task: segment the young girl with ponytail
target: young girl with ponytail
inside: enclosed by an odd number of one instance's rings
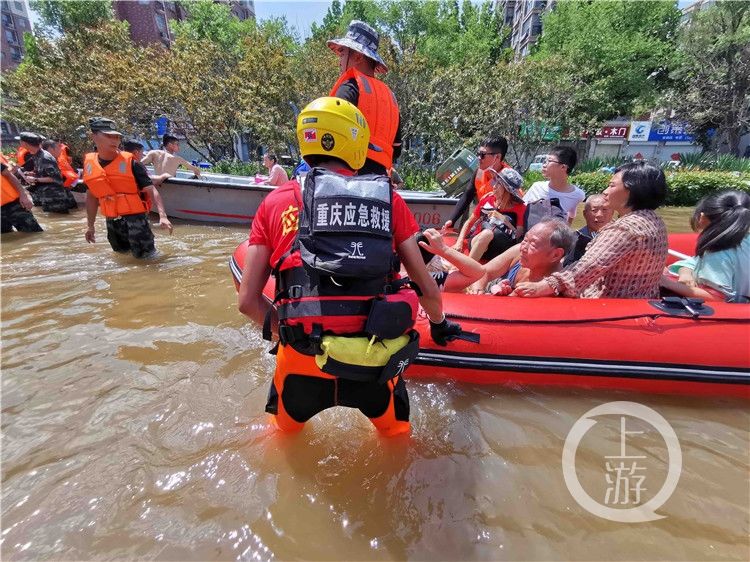
[[[668,275],[663,277],[661,286],[682,296],[702,298],[706,300],[726,300],[730,302],[750,302],[750,194],[734,189],[707,195],[699,202],[691,219],[691,227],[699,233],[695,257],[676,262],[669,267],[669,271],[678,276],[677,280]]]

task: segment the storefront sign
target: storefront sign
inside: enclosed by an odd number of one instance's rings
[[[541,138],[542,141],[547,142],[552,142],[559,141],[561,137],[562,127],[558,125],[550,125],[542,123],[524,123],[526,122],[520,124],[520,129],[519,133],[522,138]]]
[[[648,139],[650,141],[673,142],[685,142],[690,143],[694,142],[694,136],[687,132],[685,122],[678,122],[662,121],[664,122],[654,123],[651,128]]]
[[[605,126],[600,129],[596,130],[596,138],[605,139],[619,139],[624,140],[627,136],[629,127],[626,125],[615,125],[613,126]]]
[[[628,140],[632,142],[645,142],[649,140],[649,135],[651,131],[652,123],[651,121],[632,121],[631,123],[629,137],[628,135]]]

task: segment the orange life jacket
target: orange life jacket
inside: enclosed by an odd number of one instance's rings
[[[79,178],[78,172],[71,166],[70,162],[64,153],[62,151],[57,160],[59,168],[63,176],[64,182],[64,187],[71,188]]]
[[[16,200],[20,197],[18,192],[10,181],[3,175],[1,178],[1,187],[0,206],[3,206]],[[0,161],[8,167],[8,161],[0,153]]]
[[[370,143],[380,150],[368,149],[367,158],[382,165],[389,170],[393,164],[393,145],[397,132],[399,121],[399,108],[393,93],[387,85],[378,79],[368,76],[353,68],[351,68],[342,74],[331,90],[330,95],[334,96],[339,87],[350,79],[355,79],[359,90],[359,96],[358,107],[365,117],[371,132]]]
[[[16,159],[18,167],[23,167],[26,161],[27,156],[29,155],[29,151],[23,147],[19,147],[16,154]]]
[[[70,150],[67,144],[60,142],[61,152],[61,156],[63,156],[72,167],[72,157],[70,154]]]
[[[492,182],[494,175],[489,168],[484,170],[480,169],[476,172],[474,184],[476,189],[477,200],[481,200],[486,195],[493,191]],[[510,167],[507,163],[502,161],[497,172]]]
[[[100,165],[97,153],[89,153],[85,155],[83,172],[83,180],[88,187],[90,193],[97,197],[103,215],[108,218],[115,218],[126,215],[138,214],[147,212],[147,207],[140,194],[132,169],[133,155],[127,152],[119,152],[115,159],[104,167]]]

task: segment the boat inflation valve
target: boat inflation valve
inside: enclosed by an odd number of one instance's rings
[[[704,300],[699,298],[672,296],[664,297],[660,300],[654,300],[648,301],[652,306],[672,316],[680,316],[696,318],[714,315],[714,309],[704,304]]]

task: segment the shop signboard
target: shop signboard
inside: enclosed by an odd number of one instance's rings
[[[651,121],[632,121],[628,138],[628,141],[633,142],[647,142],[651,131],[652,123]]]
[[[670,142],[679,142],[690,143],[694,142],[694,135],[690,134],[686,128],[687,124],[683,122],[669,121],[663,121],[658,123],[654,123],[651,128],[648,139],[649,141]]]
[[[600,139],[623,140],[627,137],[629,128],[628,125],[608,125],[596,130],[596,138]]]
[[[562,127],[558,125],[550,125],[543,123],[534,123],[522,122],[520,126],[520,134],[521,138],[540,138],[544,142],[553,142],[561,140]]]

